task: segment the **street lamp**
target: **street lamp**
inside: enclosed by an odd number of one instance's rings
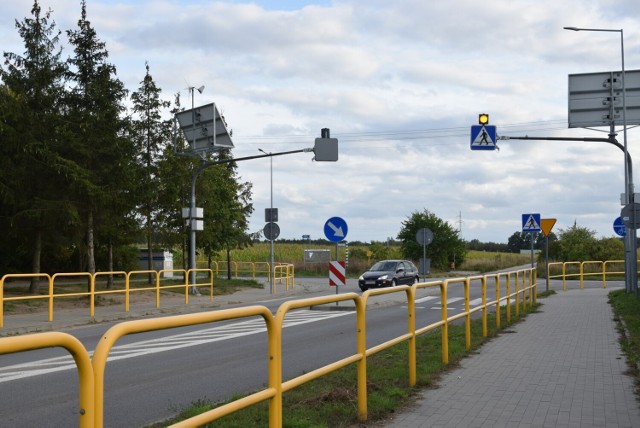
[[[196,209],[195,186],[195,179],[192,188],[192,192],[189,213],[190,242],[189,255],[190,282],[192,285],[190,289],[191,294],[197,294],[196,279],[196,231]],[[194,93],[196,89],[201,95],[204,89],[204,85],[197,88],[193,87],[188,88],[191,94],[192,104],[193,143],[193,147],[196,147],[196,134],[195,130],[196,126],[194,100]]]
[[[272,154],[266,152],[262,149],[259,148],[258,150],[266,155],[270,156],[270,209],[269,222],[273,222],[273,159]],[[269,280],[271,293],[273,294],[274,290],[275,269],[274,264],[274,239],[270,239],[270,257]]]
[[[626,109],[626,95],[625,72],[624,45],[624,36],[623,29],[606,29],[594,28],[562,27],[566,30],[576,31],[607,32],[620,33],[621,57],[621,63],[622,71],[621,75],[622,93],[622,110],[623,134],[624,162],[625,172],[624,176],[625,180],[625,206],[634,203],[634,190],[633,177],[628,164],[627,132]],[[626,251],[625,257],[626,267],[625,272],[627,293],[635,289],[637,295],[637,283],[636,276],[637,266],[636,255],[637,251],[636,232],[634,228],[627,227],[627,232],[625,238],[625,244]],[[612,124],[610,138],[614,140],[615,132],[614,127]]]

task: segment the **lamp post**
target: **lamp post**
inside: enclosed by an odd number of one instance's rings
[[[266,152],[262,149],[259,148],[258,150],[266,155],[270,156],[270,215],[269,222],[273,221],[273,163],[273,158],[271,153]],[[274,282],[275,273],[274,264],[274,240],[270,238],[270,257],[269,280],[271,295],[274,291]]]
[[[190,279],[191,286],[190,291],[191,294],[197,294],[196,279],[196,275],[195,271],[196,267],[196,229],[195,225],[197,216],[196,215],[195,177],[194,175],[192,186],[191,198],[189,212],[189,227],[190,235],[189,258],[189,269],[191,270]],[[196,89],[201,95],[205,86],[201,86],[197,88],[193,87],[188,88],[191,94],[192,104],[193,143],[193,147],[195,147],[196,134],[195,129],[196,126],[194,100],[194,93]]]
[[[622,112],[623,138],[624,162],[625,172],[624,176],[625,182],[624,205],[634,204],[634,191],[633,176],[628,164],[627,128],[626,113],[626,95],[625,72],[624,39],[623,29],[580,28],[578,27],[562,27],[566,30],[577,31],[620,33],[621,59]],[[637,294],[637,253],[636,230],[627,226],[627,232],[625,236],[625,265],[626,291],[630,292],[634,290]],[[615,140],[615,122],[612,117],[612,121],[610,135],[611,139]]]

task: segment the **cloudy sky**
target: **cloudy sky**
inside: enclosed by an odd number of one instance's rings
[[[498,141],[499,151],[470,151],[470,127],[477,124],[479,113],[487,112],[499,136],[531,136],[606,137],[607,129],[568,129],[568,75],[621,70],[620,33],[565,31],[562,27],[624,29],[625,70],[640,70],[640,3],[636,0],[459,0],[437,1],[411,0],[242,1],[176,0],[88,0],[88,17],[106,45],[120,78],[131,92],[139,87],[148,60],[152,75],[168,101],[178,92],[190,102],[187,87],[205,85],[203,94],[194,93],[196,106],[214,102],[221,108],[233,133],[235,157],[308,148],[325,126],[339,142],[338,163],[313,162],[311,152],[273,158],[274,207],[279,209],[280,238],[324,238],[323,226],[330,217],[342,217],[349,226],[347,241],[382,241],[395,236],[413,212],[428,210],[460,230],[464,240],[503,242],[522,228],[521,214],[534,213],[557,220],[554,232],[576,224],[595,230],[599,237],[615,236],[611,223],[620,215],[620,193],[624,192],[623,152],[609,144],[597,142]],[[255,212],[251,219],[251,232],[264,227],[264,209],[270,205],[270,160],[266,158],[238,163],[241,179],[252,182]],[[2,0],[0,19],[0,45],[3,52],[24,52],[14,22],[29,16],[33,0]],[[58,30],[74,29],[80,14],[80,0],[41,0],[42,9],[51,8]],[[640,131],[628,130],[629,154],[640,163]]]

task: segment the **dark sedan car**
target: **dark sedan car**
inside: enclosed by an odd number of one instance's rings
[[[386,287],[400,285],[404,284],[411,285],[419,281],[419,272],[415,265],[410,261],[406,260],[384,260],[376,263],[367,271],[359,277],[359,287],[363,292],[370,288]]]

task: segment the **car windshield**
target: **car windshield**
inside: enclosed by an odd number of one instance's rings
[[[380,261],[382,262],[378,262],[372,266],[370,270],[373,271],[394,271],[396,270],[397,262],[387,261]]]

